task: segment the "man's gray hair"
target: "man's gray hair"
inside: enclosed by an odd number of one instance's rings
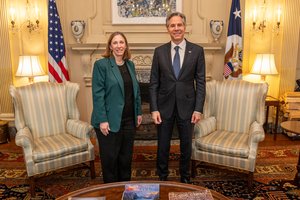
[[[170,26],[169,25],[169,22],[172,17],[177,16],[181,17],[183,22],[184,26],[186,26],[186,16],[182,13],[178,12],[174,12],[172,13],[171,13],[167,16],[166,21],[166,27]]]

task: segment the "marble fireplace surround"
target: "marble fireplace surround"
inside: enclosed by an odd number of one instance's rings
[[[154,48],[162,44],[154,43],[131,43],[130,48],[132,55],[131,59],[135,63],[137,75],[137,79],[142,83],[147,83],[149,82],[151,63],[152,65],[152,59]],[[79,44],[71,45],[71,50],[75,53],[79,53],[81,56],[81,64],[84,72],[83,77],[86,87],[91,87],[92,72],[93,68],[93,64],[97,59],[101,58],[101,54],[104,52],[106,43],[99,43],[97,44]],[[214,59],[214,55],[222,53],[223,47],[221,44],[212,43],[210,44],[198,44],[204,47],[205,52],[206,72],[206,77],[208,81],[212,78],[211,74],[212,64]]]

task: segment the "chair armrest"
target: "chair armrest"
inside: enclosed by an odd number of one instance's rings
[[[215,131],[216,129],[216,118],[214,117],[211,117],[200,120],[197,124],[196,122],[194,129],[195,139],[202,137],[209,134],[210,133]]]
[[[256,121],[252,123],[250,127],[249,134],[249,145],[250,149],[257,148],[259,142],[263,141],[265,138],[265,132],[262,125],[260,124]]]
[[[89,139],[91,136],[91,131],[93,128],[89,123],[78,120],[69,119],[68,121],[67,119],[67,133],[71,134],[76,137],[84,139]]]
[[[252,123],[250,127],[249,134],[249,142],[252,143],[258,143],[264,140],[265,136],[264,130],[262,125],[260,124],[256,121]]]
[[[24,127],[24,128],[19,129],[16,135],[15,139],[16,145],[21,147],[25,149],[29,149],[32,153],[32,150],[34,145],[33,138],[31,132],[28,127]]]
[[[256,159],[258,146],[258,143],[264,140],[265,136],[264,130],[262,124],[261,124],[256,121],[255,121],[251,124],[249,132],[249,136],[248,145],[250,148],[249,158]]]
[[[16,135],[15,139],[16,145],[17,145],[23,148],[25,164],[26,164],[27,175],[30,176],[34,175],[33,174],[34,166],[33,156],[33,152],[34,144],[33,137],[29,128],[28,127],[24,127],[24,128],[19,129]]]

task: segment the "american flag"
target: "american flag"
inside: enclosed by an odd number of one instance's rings
[[[69,77],[67,64],[65,54],[65,48],[63,35],[59,16],[56,5],[56,1],[54,0],[49,0],[48,15],[48,58],[49,78],[50,82],[56,82],[60,83],[62,82],[69,81]]]
[[[242,77],[242,54],[243,50],[242,45],[242,28],[241,17],[240,0],[232,0],[228,29],[227,39],[225,52],[224,67],[224,72],[223,74],[225,79],[241,79]]]
[[[229,62],[225,64],[224,69],[224,76],[226,77],[230,75],[233,71],[233,67],[231,63],[232,62]]]

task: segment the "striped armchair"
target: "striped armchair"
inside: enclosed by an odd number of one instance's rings
[[[76,99],[79,89],[79,84],[69,82],[61,84],[45,82],[41,82],[21,87],[10,86],[9,92],[13,98],[15,113],[15,125],[17,129],[17,134],[15,139],[16,145],[23,147],[24,158],[27,172],[30,182],[30,192],[34,196],[35,186],[34,176],[40,174],[90,161],[91,177],[95,179],[94,156],[94,147],[90,140],[90,135],[92,128],[88,123],[79,120],[79,111],[76,103]]]
[[[227,80],[225,81],[211,81],[207,83],[206,96],[204,108],[204,119],[197,123],[194,128],[195,138],[193,143],[192,162],[192,176],[195,176],[195,161],[200,161],[243,170],[249,173],[248,180],[251,188],[255,167],[258,145],[260,141],[264,140],[265,134],[263,129],[263,125],[265,118],[265,100],[268,89],[267,83],[252,83],[240,80]]]

